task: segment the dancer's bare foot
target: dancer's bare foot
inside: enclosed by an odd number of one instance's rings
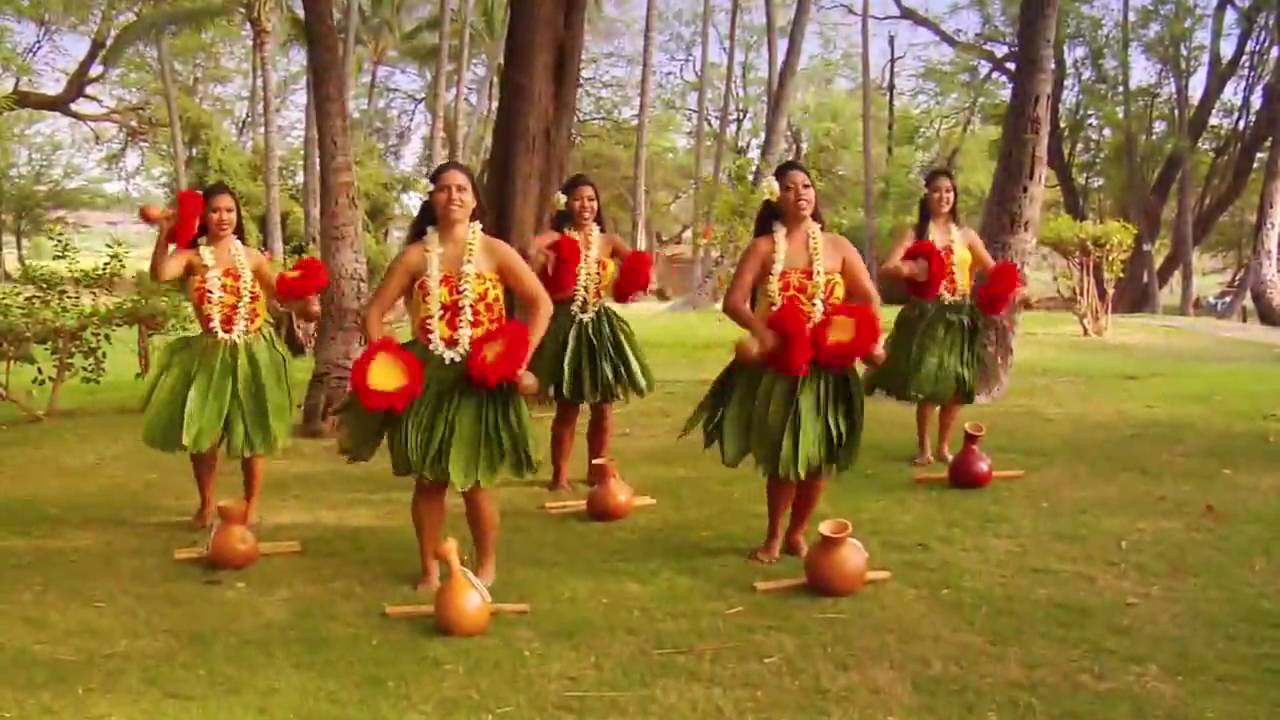
[[[953,458],[953,454],[949,450],[949,448],[945,447],[940,448],[939,455],[939,460],[944,464],[949,464]]]
[[[252,528],[253,527],[257,527],[259,523],[259,518],[255,503],[247,503],[245,507],[245,524]]]
[[[787,536],[784,547],[784,551],[786,554],[802,558],[806,556],[808,548],[807,542],[802,534]]]
[[[496,562],[490,561],[491,562],[478,564],[474,573],[477,579],[487,588],[492,586],[496,580]]]
[[[764,544],[758,549],[754,551],[749,555],[749,559],[760,564],[772,564],[777,562],[780,556],[781,546],[781,538],[772,538],[766,540]]]
[[[566,480],[551,480],[546,487],[548,491],[555,493],[561,493],[572,492],[573,488],[571,483]]]
[[[197,529],[207,529],[212,525],[213,507],[201,505],[193,515],[191,519],[193,526]]]
[[[915,456],[911,462],[912,466],[923,467],[933,464],[935,461],[934,457],[931,452],[922,450]]]
[[[423,594],[433,594],[440,586],[440,580],[439,563],[433,559],[425,564],[423,572],[415,586],[418,593]]]

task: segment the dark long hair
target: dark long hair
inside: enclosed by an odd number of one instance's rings
[[[473,172],[467,165],[454,161],[448,161],[441,164],[430,174],[428,178],[432,185],[438,183],[441,176],[448,171],[456,171],[461,173],[469,180],[476,203],[471,214],[471,220],[485,223],[485,211],[483,203],[481,190]],[[430,194],[423,201],[409,228],[407,237],[406,244],[419,241],[425,238],[428,228],[437,224],[438,220],[435,210],[430,201]]]
[[[925,190],[918,202],[918,217],[915,227],[915,240],[927,239],[929,226],[932,219],[928,201],[928,188],[936,179],[945,178],[949,180],[953,187],[953,202],[950,213],[952,221],[958,225],[961,223],[959,212],[959,189],[951,170],[944,168],[937,168],[930,171],[925,177],[924,184]]]
[[[595,221],[602,233],[607,232],[607,226],[603,208],[602,197],[595,183],[586,175],[581,172],[568,178],[560,188],[560,192],[567,198],[571,198],[574,192],[583,187],[590,187],[595,194],[597,202]],[[557,232],[562,232],[567,228],[572,227],[573,214],[567,207],[554,212],[550,224],[552,229]]]
[[[753,238],[772,234],[774,224],[781,221],[782,213],[777,201],[765,199],[758,210],[753,229]],[[795,171],[801,172],[812,180],[812,175],[802,163],[794,160],[788,160],[777,166],[772,174],[775,180],[781,185],[788,173]],[[812,219],[821,226],[824,222],[815,191],[814,207],[811,215]]]
[[[244,226],[244,215],[240,201],[235,192],[225,183],[221,181],[217,181],[206,186],[201,193],[206,212],[212,199],[224,195],[231,197],[235,205],[237,216],[236,223],[233,229],[233,235],[243,243],[247,241]],[[196,239],[197,243],[202,238],[207,238],[208,228],[203,214],[197,227]]]

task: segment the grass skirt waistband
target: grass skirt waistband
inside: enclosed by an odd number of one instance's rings
[[[402,414],[370,412],[350,396],[341,414],[340,452],[352,462],[369,461],[385,439],[390,453],[394,474],[449,483],[461,492],[475,486],[491,487],[502,472],[521,478],[536,473],[538,464],[533,454],[532,429],[527,403],[513,386],[505,385],[490,391],[473,385],[466,374],[464,362],[447,364],[416,339],[402,345],[423,362],[423,391]]]

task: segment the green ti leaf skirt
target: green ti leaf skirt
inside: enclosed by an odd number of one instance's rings
[[[144,402],[143,440],[148,446],[167,452],[204,452],[223,444],[228,457],[245,457],[275,453],[287,444],[294,405],[289,383],[287,354],[268,325],[240,343],[223,342],[208,333],[174,339],[164,347],[148,378]]]
[[[417,339],[401,344],[421,360],[424,370],[423,391],[403,413],[368,411],[351,394],[341,412],[340,452],[351,462],[369,461],[385,439],[390,454],[394,474],[448,483],[459,491],[495,485],[500,474],[517,477],[531,476],[539,467],[533,452],[533,432],[527,404],[511,384],[490,391],[474,386],[466,375],[465,362],[448,364]]]
[[[869,371],[865,382],[867,393],[881,392],[900,401],[914,402],[971,404],[974,400],[976,372],[979,360],[980,313],[974,304],[968,301],[948,303],[937,301],[927,303],[913,300],[902,309],[886,342],[887,357],[884,364]]]
[[[734,361],[721,372],[684,426],[682,437],[701,425],[705,449],[717,444],[724,466],[736,467],[750,455],[759,471],[767,477],[796,481],[818,474],[831,477],[850,469],[857,459],[864,420],[864,395],[856,368],[837,373],[813,365],[806,377],[794,377],[778,374],[765,366]]]
[[[530,362],[529,369],[538,379],[543,393],[558,401],[579,404],[612,403],[635,396],[642,397],[653,390],[654,379],[634,332],[626,320],[608,305],[601,305],[590,320],[578,320],[573,313],[571,301],[556,304],[547,332]]]

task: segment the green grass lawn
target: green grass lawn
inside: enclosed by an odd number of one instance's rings
[[[987,448],[1001,467],[1026,469],[1029,476],[973,493],[915,487],[905,462],[913,448],[911,409],[878,399],[868,405],[862,460],[853,473],[831,484],[817,516],[850,518],[877,566],[894,570],[894,580],[844,600],[752,592],[752,580],[799,575],[798,560],[763,569],[743,559],[763,531],[763,485],[750,469],[726,470],[693,439],[676,442],[675,433],[740,334],[715,313],[676,315],[640,310],[631,313],[661,381],[656,395],[619,411],[614,452],[628,481],[660,502],[617,524],[595,524],[536,510],[545,495],[531,482],[502,489],[503,529],[496,600],[530,602],[530,616],[496,618],[488,635],[468,641],[438,637],[428,621],[383,619],[382,603],[414,602],[415,546],[408,515],[409,483],[391,476],[385,454],[369,465],[344,465],[330,441],[299,441],[269,464],[260,539],[301,539],[304,555],[267,558],[240,574],[217,574],[169,559],[171,549],[200,540],[184,523],[195,502],[186,458],[153,453],[142,445],[131,346],[122,342],[105,385],[68,389],[68,416],[36,426],[0,408],[0,718],[747,718],[1049,719],[1266,718],[1280,708],[1280,464],[1280,347],[1122,320],[1109,340],[1085,340],[1066,315],[1030,315],[1023,326],[1014,386],[1005,400],[964,414],[989,424]],[[220,496],[238,493],[238,469],[221,470]],[[457,498],[450,500],[450,529],[466,537]],[[703,653],[655,654],[655,649],[719,646]],[[299,363],[295,388],[304,388],[307,368]]]

